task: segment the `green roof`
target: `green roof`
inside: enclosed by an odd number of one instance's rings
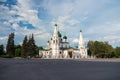
[[[67,36],[64,36],[63,39],[67,39]]]
[[[79,31],[82,32],[82,30]]]
[[[58,32],[58,37],[62,37],[62,36],[59,30]]]
[[[54,25],[57,26],[57,24]]]

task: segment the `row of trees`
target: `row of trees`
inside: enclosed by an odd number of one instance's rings
[[[36,53],[35,47],[35,43],[34,38],[32,33],[32,37],[30,37],[28,41],[27,36],[24,37],[26,38],[24,38],[21,50],[23,50],[21,52],[21,56],[24,57],[30,56],[33,57]]]
[[[15,45],[14,42],[14,33],[11,33],[8,38],[8,39],[6,47],[6,51],[5,53],[4,46],[2,45],[0,45],[0,56],[5,57],[10,57],[8,58],[13,57],[21,57],[26,58],[27,56],[36,57],[36,55],[38,55],[40,49],[44,49],[41,47],[39,47],[35,45],[34,35],[32,33],[32,37],[31,35],[28,40],[27,36],[26,35],[23,41],[22,46],[20,45]]]
[[[88,54],[91,56],[95,56],[99,58],[107,58],[120,57],[120,47],[113,48],[108,42],[92,41],[89,41],[87,45],[88,49]]]

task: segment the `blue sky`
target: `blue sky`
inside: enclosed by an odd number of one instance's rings
[[[56,22],[57,23],[62,34],[68,36],[68,41],[70,42],[71,46],[76,46],[79,38],[79,33],[80,29],[82,29],[84,37],[86,44],[89,40],[108,41],[111,45],[116,46],[120,46],[120,0],[0,0],[0,44],[5,44],[6,46],[8,35],[12,32],[16,33],[15,34],[15,43],[17,44],[21,44],[25,35],[29,35],[33,33],[34,33],[36,44],[40,46],[45,46],[47,41],[51,38],[53,30],[53,26]]]

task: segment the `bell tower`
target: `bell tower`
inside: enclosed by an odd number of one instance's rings
[[[54,26],[54,32],[52,38],[52,45],[51,43],[52,51],[52,58],[58,58],[59,54],[59,40],[58,31],[58,27],[56,23]]]
[[[85,46],[84,45],[84,41],[82,33],[82,30],[80,30],[80,34],[79,39],[78,49],[84,48]]]
[[[84,38],[83,40],[82,30],[80,30],[80,35],[79,40],[78,49],[80,52],[81,58],[87,58],[87,48],[85,47]]]

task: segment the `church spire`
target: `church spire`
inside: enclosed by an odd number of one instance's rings
[[[82,30],[80,30],[80,34],[79,39],[78,49],[86,47],[84,45],[84,41],[82,33]]]
[[[53,25],[55,26],[54,30],[54,34],[57,34],[58,30],[58,28],[57,24]]]
[[[52,45],[51,43],[52,47],[52,58],[57,58],[59,55],[59,41],[58,32],[58,28],[57,24],[53,25],[55,26],[53,35],[52,40]]]

